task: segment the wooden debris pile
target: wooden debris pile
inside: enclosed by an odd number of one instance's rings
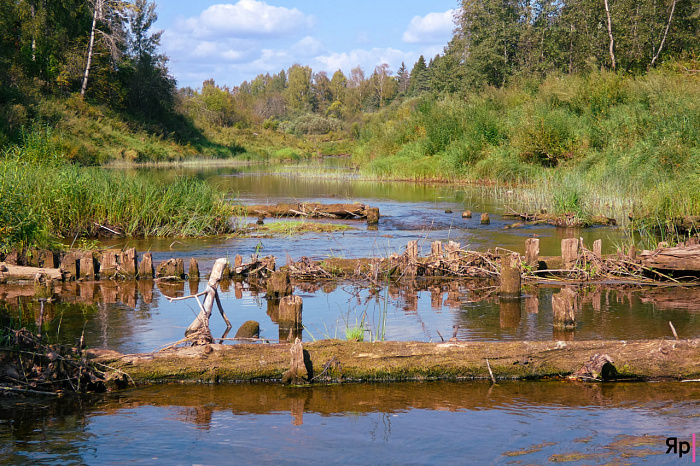
[[[97,365],[88,360],[87,354],[79,345],[75,347],[46,343],[40,335],[36,335],[25,329],[15,330],[5,329],[5,344],[0,350],[0,393],[55,394],[67,392],[79,393],[92,392],[102,392],[106,390],[108,382],[118,382],[114,378],[110,378],[106,373],[98,369]],[[127,380],[120,379],[125,386]]]
[[[613,226],[617,224],[617,220],[600,215],[588,217],[582,217],[573,212],[569,212],[560,215],[554,214],[550,214],[545,211],[537,213],[520,213],[508,206],[504,206],[508,212],[501,215],[505,219],[518,219],[530,225],[543,224],[548,224],[564,228],[585,227],[596,225]]]

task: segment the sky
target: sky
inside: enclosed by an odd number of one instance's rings
[[[368,77],[377,65],[387,63],[394,74],[404,62],[409,70],[421,54],[428,60],[442,52],[454,30],[453,11],[459,4],[458,0],[352,0],[348,1],[278,0],[240,0],[228,2],[181,0],[156,0],[158,18],[153,30],[164,30],[160,51],[169,57],[169,69],[181,87],[201,88],[202,82],[213,78],[217,84],[232,87],[266,73],[274,74],[296,63],[310,66],[315,72],[326,71],[330,77],[339,68],[349,77],[351,68],[360,65]]]

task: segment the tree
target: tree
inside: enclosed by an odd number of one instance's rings
[[[310,67],[296,64],[288,70],[288,85],[285,92],[287,104],[290,108],[297,109],[310,110],[312,102],[311,99],[311,83],[312,71]]]
[[[393,97],[396,92],[396,86],[394,78],[391,76],[391,72],[388,64],[384,63],[375,67],[373,78],[373,83],[380,108],[383,106],[385,101]]]
[[[125,41],[125,35],[124,24],[126,23],[128,11],[134,7],[127,2],[122,0],[88,0],[92,14],[92,25],[90,31],[90,36],[88,46],[86,63],[81,88],[81,96],[84,97],[87,87],[88,81],[96,40],[102,42],[102,44],[109,52],[113,62],[117,62],[121,56],[122,48]]]
[[[344,101],[347,87],[347,79],[341,70],[337,70],[333,75],[330,84],[332,97],[333,101]]]
[[[422,54],[414,65],[410,74],[410,85],[408,93],[412,96],[416,96],[421,94],[430,90],[428,71],[424,57]]]
[[[130,78],[128,82],[128,103],[131,108],[152,117],[165,110],[168,111],[173,107],[176,81],[169,74],[167,68],[167,57],[158,53],[158,49],[163,31],[151,33],[150,30],[157,19],[154,3],[150,0],[135,0],[134,7],[128,12],[129,32],[127,39],[127,46],[128,66],[124,66],[124,70],[130,68]]]
[[[405,95],[408,91],[410,83],[410,74],[406,67],[404,62],[402,62],[400,67],[397,73],[397,90],[400,95]]]

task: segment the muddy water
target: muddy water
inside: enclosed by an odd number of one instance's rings
[[[690,454],[681,459],[667,452],[666,437],[689,441],[698,429],[700,387],[692,383],[634,384],[584,384],[553,382],[505,382],[493,387],[485,383],[432,383],[345,385],[309,388],[251,385],[197,386],[168,385],[134,390],[111,396],[81,400],[0,403],[0,464],[99,464],[128,462],[142,464],[268,464],[313,462],[355,464],[541,464],[560,461],[570,464],[677,464],[691,461]]]

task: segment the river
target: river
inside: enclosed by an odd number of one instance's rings
[[[693,432],[700,432],[697,383],[579,384],[568,382],[506,382],[493,387],[482,382],[351,385],[297,389],[270,385],[161,386],[129,390],[118,394],[54,401],[1,400],[0,409],[0,463],[99,464],[110,462],[189,464],[288,462],[508,464],[569,461],[575,464],[618,462],[677,462],[679,457],[665,454],[667,436],[688,440]],[[237,202],[252,204],[304,201],[333,203],[360,202],[380,208],[381,219],[376,231],[357,221],[341,221],[354,229],[342,232],[281,237],[121,240],[103,241],[102,246],[136,247],[139,252],[152,251],[156,263],[171,257],[196,258],[205,273],[217,257],[274,255],[282,265],[288,257],[375,257],[402,252],[408,240],[419,240],[425,253],[431,241],[449,239],[475,250],[503,247],[524,253],[525,238],[539,237],[542,255],[556,255],[563,237],[582,237],[587,244],[602,238],[605,252],[612,252],[624,239],[622,231],[606,228],[568,230],[545,226],[503,229],[512,222],[501,217],[506,204],[518,209],[518,204],[482,188],[357,180],[339,161],[330,161],[338,176],[328,177],[328,160],[321,166],[211,168],[154,170],[159,177],[196,176],[215,184]],[[472,280],[433,282],[419,280],[401,287],[386,283],[378,289],[346,282],[297,284],[293,293],[304,298],[302,341],[345,337],[346,330],[361,326],[366,340],[438,341],[454,336],[466,340],[654,339],[670,337],[669,320],[683,338],[700,336],[700,294],[692,289],[659,289],[632,284],[611,287],[603,283],[577,289],[581,297],[576,330],[562,333],[551,329],[551,299],[560,286],[530,286],[516,304],[498,302],[492,283]],[[67,284],[60,291],[61,300],[45,308],[45,333],[68,344],[84,335],[89,347],[114,349],[125,353],[153,351],[178,340],[194,317],[196,305],[185,301],[169,303],[164,296],[180,296],[205,286],[197,281],[171,284],[147,282]],[[270,341],[287,338],[276,322],[275,303],[264,298],[264,291],[246,282],[222,282],[222,303],[235,327],[250,319],[260,322],[261,337]],[[32,287],[17,286],[0,288],[0,301],[8,312],[28,326],[37,321],[38,304],[31,299]],[[211,328],[215,338],[224,333],[223,320],[214,315]],[[481,211],[492,215],[489,226],[478,223]],[[475,213],[471,220],[460,217],[465,208]]]

